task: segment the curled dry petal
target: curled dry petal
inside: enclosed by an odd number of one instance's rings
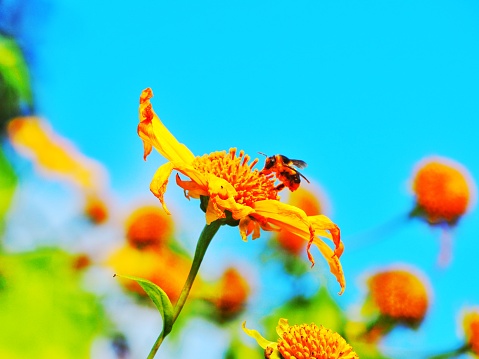
[[[144,147],[144,160],[151,152],[152,146],[156,148],[160,154],[170,161],[177,162],[191,163],[195,157],[191,151],[183,144],[177,141],[177,140],[162,123],[152,107],[150,100],[153,96],[152,90],[148,88],[141,93],[139,111],[140,122],[138,126],[138,134],[143,141]]]

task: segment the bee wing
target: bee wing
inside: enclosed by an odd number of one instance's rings
[[[291,162],[291,164],[297,167],[303,169],[301,168],[305,168],[307,165],[307,163],[301,160],[297,160],[293,159],[289,161]]]
[[[310,183],[310,181],[302,174],[294,168],[290,166],[286,165],[288,166],[284,166],[294,171],[295,172],[305,180],[306,180],[306,182]],[[305,163],[302,161],[300,161],[304,163],[305,166],[307,164]]]

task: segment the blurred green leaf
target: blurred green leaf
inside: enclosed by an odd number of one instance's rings
[[[277,309],[270,315],[264,318],[264,325],[267,332],[265,336],[273,340],[277,337],[276,331],[276,327],[280,318],[287,318],[290,325],[315,323],[317,326],[321,325],[340,334],[344,331],[344,327],[346,322],[346,318],[345,314],[331,296],[325,287],[321,287],[316,294],[308,298],[300,296],[293,298]]]
[[[31,252],[16,254],[0,254],[0,322],[4,329],[0,338],[0,358],[18,359],[29,358],[43,359],[60,358],[84,359],[89,357],[93,340],[106,326],[106,318],[99,300],[94,294],[86,292],[82,287],[81,274],[74,266],[74,260],[72,256],[58,249],[42,249]]]
[[[3,219],[9,208],[11,203],[12,198],[14,194],[17,183],[17,178],[15,173],[10,163],[3,153],[2,149],[0,147],[0,232],[2,228]]]
[[[3,127],[6,122],[14,117],[19,116],[22,112],[22,107],[27,106],[31,108],[33,103],[30,82],[29,70],[21,49],[13,38],[0,34],[0,123],[3,133]]]
[[[171,331],[173,324],[173,308],[172,304],[167,295],[161,288],[152,282],[148,280],[132,276],[120,275],[116,275],[118,277],[136,281],[145,291],[153,302],[157,308],[161,315],[163,319],[163,337],[166,337]]]
[[[390,357],[386,356],[382,353],[380,351],[377,345],[373,343],[369,343],[359,342],[350,341],[349,343],[352,347],[354,351],[358,354],[359,358],[380,359],[391,359]]]
[[[255,345],[255,347],[251,347],[242,342],[238,338],[234,337],[231,342],[229,347],[225,353],[224,359],[240,359],[244,358],[255,359],[259,359],[264,358],[264,351],[259,345]]]

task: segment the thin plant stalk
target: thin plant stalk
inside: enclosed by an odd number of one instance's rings
[[[185,304],[205,254],[208,247],[218,230],[223,223],[219,220],[217,220],[208,225],[205,226],[199,237],[196,248],[191,268],[178,300],[174,308],[172,322],[175,322],[182,310]],[[164,332],[162,331],[153,346],[147,358],[148,359],[153,359],[161,345],[165,337]]]

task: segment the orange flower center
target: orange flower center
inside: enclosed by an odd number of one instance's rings
[[[449,222],[453,222],[466,212],[469,201],[470,195],[468,183],[463,173],[454,167],[438,162],[430,162],[422,167],[417,173],[414,180],[414,190],[417,196],[418,205],[426,212],[429,221],[433,223],[443,220]]]
[[[293,358],[340,359],[348,359],[359,358],[352,348],[339,334],[321,326],[303,324],[289,327],[288,331],[283,334],[283,338],[280,338],[278,342],[278,349],[284,359]]]
[[[401,321],[416,323],[422,320],[426,313],[428,306],[428,297],[426,288],[419,278],[411,273],[404,271],[394,270],[396,271],[385,272],[379,273],[370,278],[369,285],[373,299],[382,314]]]
[[[259,160],[257,159],[253,160],[251,164],[248,165],[250,157],[241,150],[237,156],[236,148],[232,148],[228,153],[221,151],[196,157],[193,163],[194,168],[202,172],[212,174],[229,182],[234,187],[237,192],[235,199],[237,203],[251,206],[254,202],[262,200],[280,200],[275,188],[273,175],[267,175],[261,174],[258,170],[253,168]]]

